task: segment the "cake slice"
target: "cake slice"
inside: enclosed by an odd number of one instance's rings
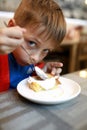
[[[28,78],[28,82],[29,88],[31,88],[33,91],[38,92],[43,90],[47,91],[48,90],[57,88],[59,84],[61,84],[59,80],[58,81],[58,77],[57,79],[55,78],[51,75],[49,75],[49,78],[44,80],[41,80],[38,76],[32,77],[31,76]]]

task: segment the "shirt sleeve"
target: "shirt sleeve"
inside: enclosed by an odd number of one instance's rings
[[[45,64],[44,62],[41,62],[35,65],[36,66],[40,67],[38,68],[43,68]]]
[[[10,82],[9,75],[9,68],[8,59],[8,55],[0,55],[0,92],[5,91],[9,89]]]

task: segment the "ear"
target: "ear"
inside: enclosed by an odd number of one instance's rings
[[[14,19],[10,19],[8,23],[8,27],[11,27],[16,26],[15,20]]]

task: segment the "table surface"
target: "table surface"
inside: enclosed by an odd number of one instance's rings
[[[87,69],[84,70],[72,73],[66,75],[62,75],[65,77],[71,79],[75,81],[80,85],[82,90],[81,91],[80,95],[74,99],[65,103],[53,105],[42,105],[33,103],[26,99],[20,96],[16,90],[11,90],[0,94],[0,130],[41,130],[87,130]]]

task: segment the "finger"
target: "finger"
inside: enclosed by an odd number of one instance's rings
[[[6,46],[2,46],[1,44],[0,49],[0,54],[7,54],[13,51],[13,48]]]
[[[18,46],[24,42],[24,39],[22,37],[21,39],[11,38],[4,36],[5,37],[1,37],[0,41],[0,45],[4,46],[13,47],[17,47]]]
[[[60,74],[62,72],[62,68],[57,68],[56,73],[56,74]]]
[[[23,29],[17,26],[15,27],[11,27],[3,30],[3,33],[7,35],[9,37],[15,38],[19,39],[23,37],[23,33],[26,31],[23,27]],[[9,30],[9,31],[8,32],[8,30]]]
[[[9,46],[14,47],[16,47],[23,43],[24,39],[22,37],[21,39],[9,38],[11,39],[7,38],[7,40],[9,44]]]
[[[63,67],[63,63],[61,62],[49,62],[49,63],[52,67],[56,66],[54,67]]]
[[[56,68],[52,68],[51,74],[54,75],[56,75]]]
[[[51,74],[54,75],[58,75],[59,76],[62,71],[62,69],[60,68],[52,68]]]
[[[63,67],[63,63],[61,62],[57,62],[58,64],[57,63],[58,67]]]

